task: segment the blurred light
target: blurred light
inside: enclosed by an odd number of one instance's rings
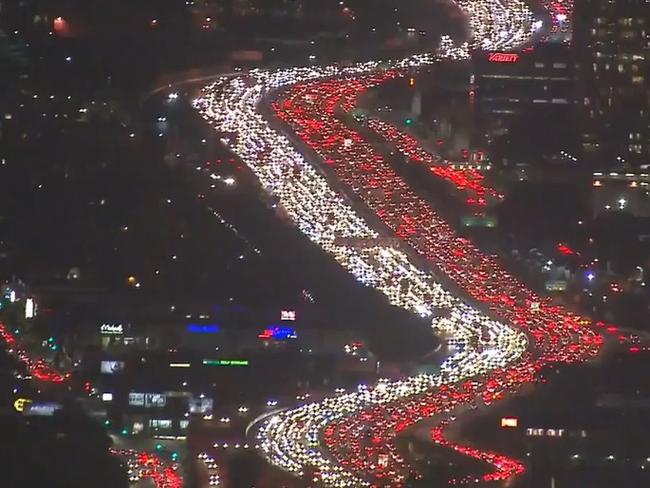
[[[30,319],[34,317],[34,310],[35,310],[33,298],[27,298],[25,304],[25,317],[26,319]]]

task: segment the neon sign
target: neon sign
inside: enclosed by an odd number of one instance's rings
[[[491,52],[493,53],[489,53],[488,61],[498,63],[513,63],[517,62],[519,58],[519,54],[513,53]]]
[[[272,339],[277,340],[296,339],[297,335],[295,331],[292,327],[284,326],[273,326],[265,329],[262,333],[258,334],[259,339]]]
[[[196,324],[192,323],[187,325],[187,331],[191,333],[206,334],[214,334],[218,332],[219,326],[215,324]]]
[[[32,400],[25,398],[19,398],[14,401],[13,405],[16,411],[20,413],[24,412],[27,407],[31,402],[32,404]]]

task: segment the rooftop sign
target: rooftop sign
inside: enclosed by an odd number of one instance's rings
[[[498,63],[516,63],[519,59],[519,54],[515,53],[491,52],[488,56],[488,61]]]
[[[100,333],[108,335],[122,335],[124,332],[124,328],[122,324],[115,324],[103,323],[100,328]]]

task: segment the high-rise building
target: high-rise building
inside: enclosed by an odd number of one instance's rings
[[[620,166],[642,167],[650,162],[650,3],[646,0],[582,0],[576,4],[574,23],[575,47],[579,64],[578,75],[578,109],[580,113],[581,144],[584,160],[598,170]]]
[[[477,101],[482,112],[492,117],[520,115],[525,112],[535,116],[541,111],[552,111],[562,118],[567,118],[573,98],[573,66],[565,46],[547,44],[522,52],[478,52],[474,57],[474,65]]]
[[[541,159],[554,157],[562,152],[574,153],[576,137],[575,108],[575,72],[570,47],[564,43],[549,42],[522,52],[498,52],[476,53],[473,59],[474,76],[470,94],[475,94],[475,105],[481,125],[490,139],[508,140],[510,158],[516,158],[521,162],[533,163]]]

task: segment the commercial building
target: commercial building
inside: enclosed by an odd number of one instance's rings
[[[650,174],[646,172],[641,173],[633,172],[594,172],[592,180],[593,191],[592,196],[592,207],[594,216],[612,210],[623,210],[637,217],[650,217]]]
[[[648,72],[650,65],[650,33],[648,29],[648,3],[644,0],[620,0],[615,2],[606,0],[585,0],[576,5],[574,21],[574,31],[575,47],[579,64],[578,81],[581,145],[585,162],[591,164],[594,169],[609,169],[626,164],[634,166],[647,164],[650,159],[650,106]]]
[[[567,117],[571,112],[574,95],[574,69],[567,46],[562,45],[545,44],[535,49],[529,49],[522,52],[479,52],[474,59],[474,95],[478,108],[482,114],[492,117],[507,117],[542,111],[552,111]]]

